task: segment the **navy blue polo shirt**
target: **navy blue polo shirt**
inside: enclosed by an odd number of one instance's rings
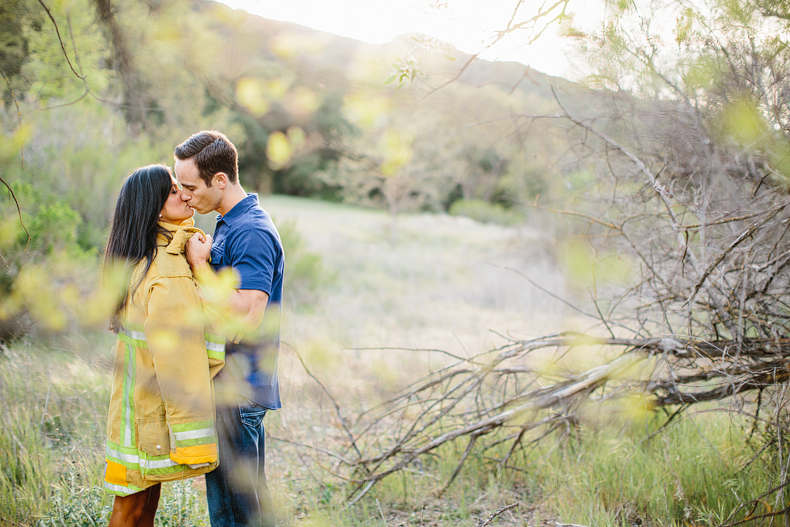
[[[268,213],[260,207],[257,194],[249,194],[225,215],[218,215],[211,252],[211,266],[216,271],[230,266],[240,279],[238,289],[260,290],[268,294],[269,298],[263,323],[264,333],[255,343],[243,342],[236,344],[228,342],[226,346],[226,367],[221,370],[217,378],[218,384],[236,385],[239,393],[246,396],[256,403],[270,409],[281,408],[277,370],[280,336],[280,308],[282,297],[284,254],[279,234]],[[239,385],[246,380],[248,387]],[[245,378],[228,378],[237,375]]]

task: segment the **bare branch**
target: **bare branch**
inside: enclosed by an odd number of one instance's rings
[[[78,73],[72,64],[67,52],[63,41],[61,37],[58,25],[53,16],[51,12],[44,3],[43,0],[38,0],[40,4],[46,12],[52,23],[54,27],[64,56],[70,68],[76,77],[85,82],[86,77]]]
[[[686,304],[690,305],[696,295],[702,287],[705,281],[710,275],[735,248],[746,239],[754,234],[756,230],[764,225],[788,205],[790,201],[786,201],[778,205],[768,212],[764,218],[751,226],[745,231],[722,252],[706,269],[693,289]]]

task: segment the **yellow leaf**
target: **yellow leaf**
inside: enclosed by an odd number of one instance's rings
[[[33,131],[32,125],[25,123],[16,131],[10,137],[4,134],[0,134],[0,160],[10,160],[20,155],[21,149],[30,141]]]
[[[266,95],[270,100],[280,100],[286,95],[292,83],[291,81],[284,78],[275,78],[267,81],[265,85]]]
[[[10,217],[0,220],[0,253],[12,247],[16,242],[19,236],[23,231],[18,217]]]
[[[261,79],[245,77],[238,80],[236,84],[235,95],[238,103],[256,116],[261,116],[268,112],[270,108],[270,104],[265,95],[267,88],[267,83]]]
[[[384,135],[380,144],[383,152],[384,159],[380,167],[381,172],[386,176],[391,176],[396,173],[411,160],[413,153],[412,144],[414,140],[413,136],[405,134],[392,130],[388,130]]]
[[[293,154],[294,150],[287,136],[283,133],[279,131],[275,131],[270,134],[267,140],[266,154],[270,168],[277,171],[287,165]]]
[[[306,140],[306,136],[305,131],[298,127],[289,127],[286,133],[288,139],[294,150],[298,150],[300,148],[304,145]]]
[[[303,86],[297,86],[289,95],[289,103],[288,105],[292,112],[304,116],[310,116],[321,106],[321,98],[312,90]]]
[[[364,93],[358,93],[346,97],[343,108],[343,112],[349,119],[365,128],[368,128],[385,123],[387,119],[387,113],[390,109],[391,103],[388,98]]]
[[[755,103],[746,99],[740,99],[731,103],[725,108],[724,113],[725,127],[730,135],[742,144],[751,144],[756,142],[762,138],[766,132],[765,122]]]

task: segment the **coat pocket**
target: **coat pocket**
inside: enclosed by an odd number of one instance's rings
[[[146,419],[138,419],[138,426],[139,450],[151,456],[168,456],[170,451],[170,439],[166,419],[163,412],[160,416]]]

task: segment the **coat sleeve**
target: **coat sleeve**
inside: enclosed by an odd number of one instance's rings
[[[214,413],[213,396],[200,298],[191,277],[168,277],[158,279],[151,284],[148,297],[148,310],[144,328],[166,412],[166,418],[170,439],[170,458],[180,464],[191,464],[210,463],[217,460],[217,443],[214,425]]]

